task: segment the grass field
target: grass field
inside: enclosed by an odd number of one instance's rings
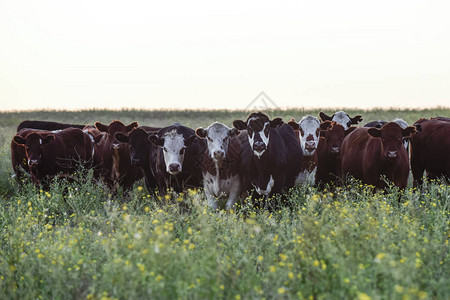
[[[0,239],[0,299],[450,299],[450,265],[449,252],[450,222],[450,187],[440,182],[429,182],[420,191],[411,187],[402,192],[392,187],[387,193],[373,191],[368,187],[354,181],[337,190],[319,190],[310,185],[293,189],[288,194],[288,204],[273,212],[255,210],[247,203],[237,212],[213,212],[208,209],[201,190],[189,190],[182,194],[172,194],[161,198],[150,196],[142,182],[136,184],[129,198],[111,197],[103,185],[91,182],[89,171],[81,171],[75,183],[55,182],[49,191],[39,190],[29,184],[20,188],[11,176],[9,145],[18,123],[26,119],[48,120],[83,124],[98,121],[105,123],[118,119],[126,123],[137,121],[142,125],[165,126],[177,122],[191,127],[206,126],[217,120],[230,126],[234,119],[246,117],[248,113],[241,111],[105,111],[95,110],[78,112],[48,111],[0,113]],[[450,116],[450,109],[431,109],[422,111],[404,110],[347,110],[351,116],[359,114],[367,121],[400,117],[411,123],[421,117]],[[307,114],[317,115],[319,111],[269,111],[270,117],[281,116],[285,121],[293,117],[298,119]]]

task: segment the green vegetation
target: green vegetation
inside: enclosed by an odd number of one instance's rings
[[[91,182],[91,173],[82,172],[75,184],[57,180],[47,192],[30,185],[19,186],[11,177],[9,144],[18,124],[25,118],[80,123],[92,123],[97,120],[108,123],[113,119],[120,119],[125,123],[137,120],[144,125],[168,125],[176,121],[192,127],[205,126],[216,120],[229,124],[236,118],[246,118],[247,112],[217,111],[186,111],[162,112],[129,110],[118,112],[104,111],[3,113],[0,119],[3,127],[0,154],[0,239],[0,299],[341,299],[450,299],[450,267],[449,252],[450,222],[450,186],[433,181],[419,190],[410,187],[402,192],[393,187],[387,192],[373,192],[370,187],[354,182],[334,191],[321,190],[308,186],[291,189],[287,202],[273,212],[256,210],[246,203],[236,212],[215,212],[208,210],[202,190],[189,190],[182,194],[171,194],[164,197],[149,195],[141,181],[127,198],[111,197],[103,185]],[[361,114],[365,120],[403,118],[410,123],[421,117],[450,116],[450,109],[419,111],[350,111],[350,115]],[[268,113],[286,119],[311,114],[317,115],[317,111],[283,111]]]

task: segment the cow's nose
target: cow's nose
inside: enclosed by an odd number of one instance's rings
[[[113,143],[112,146],[113,151],[114,150],[118,150],[120,148],[120,144],[116,143]]]
[[[141,164],[141,160],[138,158],[132,158],[131,160],[131,164],[135,166],[139,166]]]
[[[38,160],[36,159],[30,159],[29,161],[29,165],[33,166],[37,166],[38,164]]]
[[[335,154],[339,153],[340,150],[339,147],[331,147],[330,149],[331,153],[335,153]]]
[[[266,149],[266,147],[264,143],[264,142],[259,141],[255,141],[253,146],[253,150],[260,152]]]
[[[314,151],[316,149],[315,144],[315,142],[313,141],[307,141],[306,140],[305,145],[306,150],[310,151]]]
[[[177,163],[171,163],[169,166],[169,172],[174,175],[175,174],[179,172],[180,170],[180,165]]]
[[[387,155],[389,159],[390,158],[396,158],[398,156],[398,152],[396,151],[388,151]]]
[[[217,159],[223,159],[224,155],[225,154],[223,150],[216,150],[218,151],[214,151],[214,158]]]

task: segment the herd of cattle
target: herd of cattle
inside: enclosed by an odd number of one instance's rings
[[[203,187],[209,204],[213,208],[231,209],[240,200],[251,194],[268,198],[275,194],[279,194],[298,184],[308,183],[322,186],[328,184],[339,185],[344,177],[350,175],[378,188],[385,188],[387,179],[402,189],[406,187],[410,169],[412,173],[415,185],[421,184],[424,174],[430,178],[450,178],[450,118],[439,117],[419,120],[411,126],[401,119],[388,122],[379,120],[371,122],[361,127],[351,126],[363,121],[361,116],[351,117],[342,110],[330,116],[320,112],[319,117],[305,116],[298,123],[293,119],[286,123],[280,118],[270,119],[265,113],[251,113],[246,120],[235,120],[232,128],[216,121],[207,128],[192,129],[177,123],[163,128],[140,126],[136,122],[126,125],[117,120],[107,125],[97,122],[92,126],[77,125],[43,121],[24,121],[19,125],[11,143],[11,159],[16,178],[20,181],[29,178],[37,185],[48,186],[49,180],[56,176],[71,176],[79,167],[92,168],[95,180],[102,180],[114,192],[119,185],[125,190],[130,190],[135,182],[143,177],[149,191],[158,190],[162,195],[170,189],[179,192],[191,187]]]

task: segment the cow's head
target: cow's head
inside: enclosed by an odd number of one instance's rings
[[[254,154],[259,158],[262,156],[267,149],[269,144],[270,134],[271,130],[283,124],[282,118],[276,118],[272,120],[269,120],[268,116],[263,113],[258,112],[250,114],[246,121],[236,120],[232,123],[234,127],[239,130],[247,130],[249,142]]]
[[[115,140],[114,136],[116,132],[121,132],[125,133],[129,132],[139,125],[138,124],[137,122],[133,122],[129,125],[125,125],[121,122],[117,120],[116,120],[107,125],[105,125],[99,122],[95,122],[95,126],[100,132],[104,132],[108,134],[107,140],[108,139],[112,139],[111,147],[113,151],[119,151],[119,150],[123,151],[124,146]]]
[[[317,148],[319,140],[320,134],[320,124],[319,120],[315,117],[311,116],[306,116],[301,119],[299,123],[296,123],[294,119],[288,122],[291,127],[299,132],[300,145],[301,145],[304,156],[312,156],[315,152]]]
[[[43,136],[37,133],[32,133],[23,138],[19,135],[15,135],[13,139],[16,144],[24,146],[27,158],[28,165],[32,167],[38,166],[41,162],[41,158],[43,151],[43,147],[48,144],[49,144],[55,140],[54,134],[50,134]]]
[[[212,159],[220,166],[227,156],[228,145],[230,138],[234,137],[240,132],[235,128],[231,128],[219,122],[215,122],[205,129],[201,128],[201,127],[196,129],[196,134],[199,138],[206,139],[209,153]]]
[[[193,142],[197,141],[197,137],[194,135],[184,138],[183,134],[177,133],[177,129],[172,129],[174,130],[164,133],[161,137],[156,134],[151,134],[148,138],[152,143],[162,148],[163,150],[164,160],[166,168],[166,171],[172,175],[175,175],[182,172],[182,167],[184,159],[186,148],[192,144]]]
[[[412,134],[416,132],[415,127],[409,127],[403,128],[395,122],[389,122],[380,129],[376,128],[369,128],[367,132],[372,137],[381,139],[382,150],[384,157],[391,160],[396,159],[401,151],[404,151],[403,138],[407,138]]]
[[[144,129],[137,127],[128,133],[118,132],[115,133],[114,136],[117,141],[128,145],[130,156],[131,164],[135,166],[141,167],[148,163],[148,159],[151,148],[151,143],[148,139],[149,135]]]
[[[333,121],[337,123],[342,125],[346,131],[353,124],[357,124],[363,120],[363,118],[359,115],[352,118],[346,113],[343,111],[339,111],[330,116],[329,116],[322,112],[319,113],[319,116],[322,121],[322,122],[329,121]]]
[[[339,155],[342,143],[346,135],[353,131],[357,127],[351,127],[347,129],[344,129],[344,126],[335,122],[326,121],[321,124],[321,136],[325,138],[327,143],[327,151],[329,155]]]

